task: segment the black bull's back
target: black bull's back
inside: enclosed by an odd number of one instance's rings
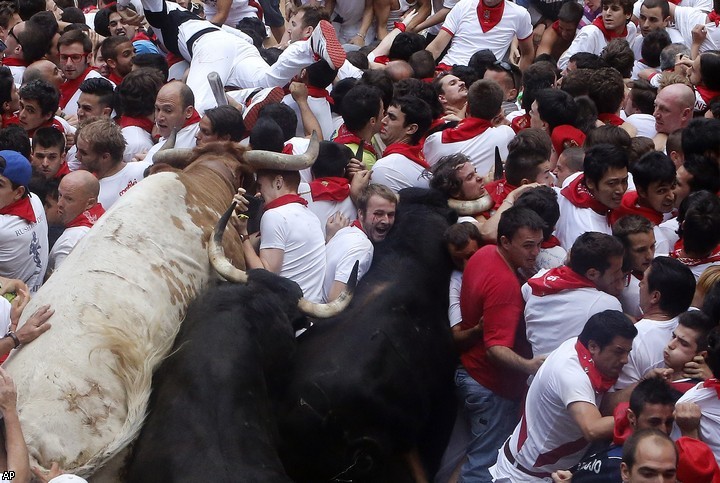
[[[348,480],[359,481],[398,481],[408,476],[401,455],[418,445],[427,469],[432,473],[439,460],[452,424],[454,403],[452,377],[456,359],[447,320],[448,286],[452,265],[442,240],[443,232],[456,217],[437,193],[412,189],[402,191],[396,224],[388,239],[376,249],[372,267],[359,284],[350,307],[337,317],[318,323],[299,339],[291,382],[279,419],[282,440],[281,457],[289,475],[298,481]]]

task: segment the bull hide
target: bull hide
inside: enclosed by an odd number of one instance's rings
[[[218,159],[205,164],[193,164],[185,172],[168,172],[150,176],[131,189],[109,210],[80,242],[62,265],[41,288],[25,310],[21,323],[41,305],[50,304],[55,310],[50,331],[12,354],[5,365],[17,384],[20,419],[33,463],[46,468],[55,460],[68,471],[87,477],[135,438],[142,424],[149,396],[152,372],[169,350],[190,302],[208,283],[213,272],[208,261],[206,245],[214,224],[230,202],[236,188],[230,161]],[[230,254],[242,253],[234,230],[225,237],[226,252]]]
[[[442,239],[444,230],[458,218],[447,206],[445,199],[436,192],[411,188],[401,191],[395,226],[384,243],[376,247],[372,267],[358,285],[351,305],[338,317],[317,323],[298,339],[298,351],[287,396],[279,416],[282,441],[281,455],[289,475],[297,481],[401,481],[411,479],[401,456],[419,444],[428,473],[434,472],[441,456],[453,422],[454,406],[452,378],[456,359],[447,317],[448,289],[452,264]]]
[[[212,288],[192,304],[171,353],[154,374],[149,416],[134,447],[127,480],[134,483],[187,482],[209,481],[217,483],[243,481],[272,482],[289,482],[275,449],[276,428],[271,415],[268,390],[275,395],[284,388],[295,345],[293,321],[302,317],[296,305],[303,292],[295,283],[263,270],[251,270],[247,286],[227,283]]]

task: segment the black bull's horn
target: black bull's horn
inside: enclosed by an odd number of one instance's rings
[[[225,255],[222,245],[222,240],[226,226],[237,204],[233,202],[229,209],[225,212],[218,222],[211,235],[208,247],[208,254],[210,262],[219,275],[229,281],[246,284],[249,280],[246,272],[235,267]],[[309,316],[317,318],[328,318],[338,314],[347,307],[351,300],[354,289],[357,282],[358,262],[356,261],[347,284],[347,288],[332,302],[325,304],[315,303],[303,298],[299,299],[298,306],[299,310]]]

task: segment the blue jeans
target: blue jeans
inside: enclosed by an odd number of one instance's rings
[[[488,470],[497,461],[498,451],[512,432],[519,420],[519,402],[508,400],[498,396],[488,389],[479,384],[463,367],[456,371],[456,382],[459,398],[464,402],[470,422],[471,439],[467,449],[467,461],[462,467],[459,481],[463,483],[492,482],[492,478]]]

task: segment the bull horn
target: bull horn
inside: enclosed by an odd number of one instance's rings
[[[219,76],[216,72],[210,72],[207,77],[211,90],[215,98],[217,105],[220,106],[228,105],[227,99],[222,81]]]
[[[170,134],[162,146],[157,152],[176,148],[175,147],[178,132],[178,128],[173,128]]]
[[[180,166],[183,168],[188,165],[193,156],[193,150],[188,148],[178,148],[162,149],[154,153],[152,158],[154,164],[166,163],[172,166]]]
[[[460,215],[471,216],[490,210],[494,206],[494,202],[488,193],[478,199],[469,201],[453,199],[454,198],[448,199],[448,207],[454,210]]]
[[[208,251],[209,261],[216,271],[220,275],[227,280],[233,282],[246,284],[248,281],[248,276],[246,272],[235,267],[225,255],[222,243],[223,235],[227,224],[237,204],[233,202],[230,207],[219,220],[213,231],[208,244]]]
[[[298,171],[312,166],[319,152],[319,141],[317,133],[314,130],[307,149],[302,155],[293,155],[261,150],[250,150],[244,154],[244,159],[252,166],[256,169],[265,169],[289,171]]]
[[[353,294],[357,281],[359,265],[359,261],[356,261],[348,281],[346,289],[334,300],[326,304],[314,303],[302,297],[298,303],[299,310],[306,315],[317,318],[322,319],[333,317],[343,311],[349,304],[352,299]]]

